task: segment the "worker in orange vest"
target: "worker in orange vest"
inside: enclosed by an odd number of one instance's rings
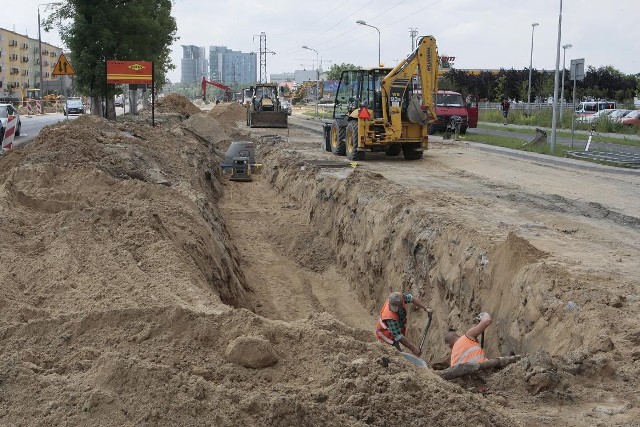
[[[391,345],[401,351],[400,344],[408,348],[411,352],[417,356],[421,356],[421,350],[406,338],[407,320],[407,304],[412,303],[428,312],[430,310],[417,298],[408,293],[396,292],[392,292],[386,300],[380,312],[375,333],[376,337],[383,342]]]
[[[485,312],[481,312],[477,318],[479,321],[476,325],[467,330],[463,336],[459,336],[455,331],[448,332],[445,336],[445,343],[452,349],[450,366],[454,366],[466,363],[478,363],[487,361],[485,352],[480,343],[477,339],[492,322],[490,315]]]

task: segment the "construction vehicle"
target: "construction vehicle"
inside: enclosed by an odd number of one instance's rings
[[[416,49],[394,68],[379,67],[370,69],[348,70],[342,72],[334,100],[333,120],[324,124],[324,148],[336,155],[346,155],[349,160],[364,160],[366,151],[383,151],[390,156],[397,156],[402,152],[405,159],[414,160],[422,158],[424,150],[428,149],[428,124],[435,120],[435,96],[437,91],[438,57],[435,37],[425,36],[420,39]],[[418,87],[426,96],[419,96]]]
[[[247,126],[254,128],[256,127],[275,128],[288,128],[288,114],[287,110],[282,108],[278,92],[278,85],[274,83],[261,83],[251,87],[251,99],[245,102],[247,109]]]
[[[202,100],[206,102],[207,85],[211,85],[218,88],[223,90],[224,92],[223,100],[227,102],[233,100],[233,93],[230,87],[218,82],[207,80],[204,76],[201,83],[202,89]]]
[[[313,102],[315,97],[317,96],[318,100],[322,99],[324,94],[322,81],[319,85],[316,81],[305,81],[298,87],[291,97],[292,104],[296,104],[305,101],[309,102]],[[316,95],[317,89],[320,93]]]

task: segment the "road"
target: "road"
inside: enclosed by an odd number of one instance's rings
[[[30,117],[25,115],[20,116],[22,125],[21,130],[21,135],[14,138],[14,146],[20,146],[26,144],[38,135],[41,129],[48,125],[59,122],[67,118],[61,113],[50,113],[43,115],[34,115]],[[78,116],[70,116],[69,120],[74,120]]]

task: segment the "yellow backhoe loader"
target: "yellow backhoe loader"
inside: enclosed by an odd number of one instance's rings
[[[247,126],[252,127],[281,128],[288,128],[288,114],[287,110],[283,109],[279,97],[277,84],[258,84],[254,87],[251,87],[251,99],[244,102],[247,107]]]
[[[366,152],[383,151],[390,156],[397,156],[402,152],[405,159],[414,160],[422,158],[424,150],[428,149],[428,123],[435,121],[435,95],[437,91],[438,57],[435,37],[425,36],[419,40],[417,48],[394,68],[378,68],[343,71],[339,83],[334,102],[333,120],[324,124],[324,149],[338,155],[346,155],[349,160],[364,160]]]

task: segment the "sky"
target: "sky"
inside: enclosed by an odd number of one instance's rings
[[[290,0],[174,0],[172,14],[176,19],[179,39],[172,47],[171,59],[177,68],[169,72],[168,79],[179,83],[182,45],[204,46],[217,45],[244,52],[260,52],[260,33],[266,33],[267,58],[267,74],[293,72],[300,69],[315,69],[320,62],[323,71],[335,64],[349,63],[365,67],[377,66],[379,46],[382,64],[392,66],[412,51],[411,29],[416,29],[418,35],[433,35],[436,39],[439,54],[454,57],[453,67],[459,69],[528,69],[532,52],[534,70],[554,70],[558,56],[558,34],[561,0],[326,0],[322,2]],[[564,61],[568,70],[571,59],[585,58],[585,67],[611,66],[625,74],[640,74],[640,46],[638,42],[640,7],[640,0],[563,0],[562,5],[561,45],[572,44],[571,48],[559,49],[559,68]],[[42,20],[47,14],[47,8],[40,0],[22,0],[8,13],[0,13],[0,27],[37,38],[38,28],[38,4]],[[64,48],[55,30],[49,33],[42,32],[42,40]],[[360,19],[380,30],[358,24]],[[302,44],[318,51],[306,50]],[[533,32],[533,51],[530,46]]]

